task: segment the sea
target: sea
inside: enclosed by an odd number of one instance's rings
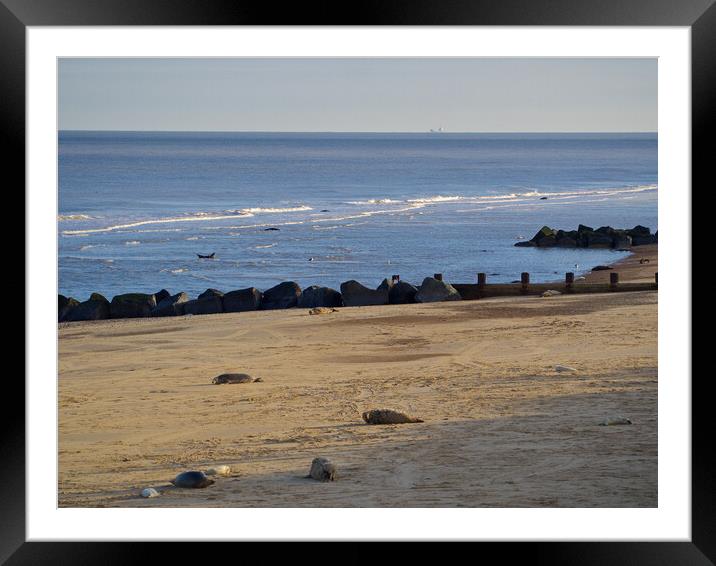
[[[372,287],[395,274],[414,285],[437,272],[453,283],[474,283],[478,272],[486,272],[488,283],[518,281],[521,272],[529,272],[534,283],[561,280],[568,270],[582,275],[596,265],[615,261],[627,255],[626,251],[514,247],[515,242],[530,238],[544,225],[569,230],[579,225],[629,227],[639,224],[657,230],[658,177],[656,133],[619,134],[313,133],[138,132],[59,131],[58,234],[59,292],[83,301],[94,291],[109,297],[126,292],[186,291],[192,297],[209,288],[228,291],[252,286],[264,290],[284,281],[338,288],[343,281],[354,279]],[[212,260],[197,256],[215,254]]]

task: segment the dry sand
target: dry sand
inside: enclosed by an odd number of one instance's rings
[[[300,310],[61,324],[59,331],[59,506],[184,507],[657,507],[657,292],[565,296],[501,298],[438,304],[348,308],[316,317]],[[227,463],[233,472],[206,489],[175,489],[167,482],[182,470],[203,469]],[[618,268],[622,280],[652,279],[657,268],[655,247],[643,247]],[[421,424],[373,426],[361,422],[362,411],[384,407],[400,409],[426,420]],[[329,457],[338,467],[338,480],[328,484],[304,478],[315,456]],[[247,372],[264,382],[213,386],[210,379],[223,372]],[[632,426],[598,426],[604,418],[629,416]],[[138,494],[145,487],[157,487],[162,497],[142,499]],[[576,373],[554,371],[557,364],[575,367]],[[650,264],[639,264],[639,258],[649,256]]]

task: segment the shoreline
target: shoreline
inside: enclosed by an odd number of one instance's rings
[[[583,280],[575,279],[575,286],[590,284],[609,284],[610,273],[619,272],[620,283],[654,283],[654,273],[658,271],[658,243],[638,246],[638,250],[631,248],[629,256],[608,264],[613,269],[607,270],[586,272]],[[183,315],[164,317],[154,317],[108,318],[97,320],[64,321],[58,323],[59,327],[70,326],[75,327],[86,324],[97,324],[123,320],[136,320],[164,318],[177,319],[186,319],[195,316],[203,317],[213,315],[245,314],[255,312],[265,313],[279,310],[295,310],[306,311],[311,307],[301,307],[296,306],[286,309],[263,309],[249,310],[241,313],[221,312],[193,315]],[[564,279],[555,280],[535,285],[546,286],[552,284],[559,286],[564,284]],[[378,307],[422,305],[433,303],[410,303],[406,305],[385,304],[381,305],[373,305]],[[357,307],[349,306],[340,306],[341,309],[352,309]],[[478,300],[484,301],[496,297],[483,297]],[[458,286],[473,284],[449,283]],[[648,260],[648,263],[640,263],[640,260]],[[476,299],[462,299],[466,301],[471,301]]]
[[[585,275],[585,281],[592,283],[609,283],[609,273],[616,271],[620,277],[620,282],[654,282],[654,275],[658,270],[658,243],[636,246],[631,249],[628,256],[607,265],[613,268],[612,270],[596,271],[591,271]],[[640,263],[640,259],[649,260],[648,263]]]

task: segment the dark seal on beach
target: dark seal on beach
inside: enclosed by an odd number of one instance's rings
[[[313,459],[309,474],[307,477],[320,481],[335,481],[336,469],[334,464],[325,458],[318,457]]]
[[[208,478],[202,471],[189,471],[178,474],[170,483],[179,488],[205,488],[215,483],[215,481]]]
[[[213,378],[212,383],[215,384],[230,384],[243,383],[262,382],[261,378],[254,378],[244,373],[225,373]]]
[[[374,409],[363,413],[362,416],[363,420],[368,424],[378,425],[385,424],[421,423],[424,422],[422,419],[414,418],[400,412],[389,409]]]

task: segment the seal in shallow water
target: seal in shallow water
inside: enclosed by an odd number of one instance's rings
[[[363,413],[362,417],[365,422],[369,424],[392,424],[415,423],[420,423],[424,422],[423,420],[416,418],[409,417],[408,415],[389,409],[375,409]]]
[[[336,470],[335,466],[327,458],[318,457],[313,459],[309,474],[307,477],[320,481],[335,481]]]
[[[215,384],[228,384],[241,383],[262,382],[261,378],[257,378],[255,379],[247,374],[241,373],[225,373],[213,378],[212,383]]]
[[[189,471],[178,474],[175,479],[170,482],[176,487],[181,488],[204,488],[215,483],[215,480],[209,479],[202,471]]]

